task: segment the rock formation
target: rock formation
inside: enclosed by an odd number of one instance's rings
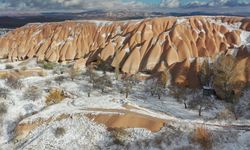
[[[176,82],[185,82],[185,84],[192,84],[197,85],[198,80],[193,81],[193,76],[196,76],[201,62],[198,58],[207,57],[213,57],[222,52],[226,52],[230,49],[239,48],[242,44],[242,32],[247,33],[250,29],[250,20],[238,17],[202,17],[186,17],[178,18],[174,17],[147,19],[138,21],[122,21],[118,22],[96,21],[69,21],[57,23],[34,24],[30,24],[12,31],[0,38],[0,58],[7,58],[12,61],[25,59],[35,57],[39,60],[45,60],[53,62],[61,62],[70,60],[83,59],[88,63],[101,59],[105,61],[109,61],[113,67],[118,65],[123,72],[133,74],[139,71],[144,72],[160,71],[164,68],[171,66],[172,73]],[[247,52],[249,57],[249,50],[239,50],[239,56]]]

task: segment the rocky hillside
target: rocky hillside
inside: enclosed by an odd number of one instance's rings
[[[0,38],[0,57],[9,59],[13,61],[36,57],[40,60],[45,60],[53,62],[60,62],[79,59],[83,62],[89,63],[100,59],[109,62],[114,67],[119,65],[120,69],[124,72],[132,74],[139,72],[156,72],[161,71],[170,66],[174,81],[180,83],[189,81],[191,84],[198,85],[198,79],[192,78],[198,74],[203,58],[208,57],[212,58],[221,52],[233,54],[241,59],[246,59],[242,65],[247,69],[246,64],[250,62],[249,55],[249,49],[246,45],[250,43],[250,19],[235,17],[181,17],[183,18],[170,17],[166,18],[159,18],[131,21],[112,22],[102,21],[69,21],[57,23],[35,24],[29,24],[23,27],[17,29]],[[247,74],[243,75],[247,78]]]

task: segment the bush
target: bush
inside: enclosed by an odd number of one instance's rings
[[[65,77],[63,76],[57,76],[57,78],[56,76],[54,80],[60,85],[65,79]]]
[[[68,74],[69,72],[69,77],[70,77],[72,81],[78,76],[80,75],[80,71],[78,69],[74,69],[73,67],[69,70]]]
[[[27,70],[27,68],[28,67],[24,66],[22,67],[21,68],[22,72],[23,71]]]
[[[27,99],[35,101],[36,100],[40,98],[41,98],[42,94],[42,92],[39,88],[35,86],[32,86],[27,89],[26,90],[23,95],[23,99]]]
[[[8,87],[9,86],[10,88],[17,89],[21,89],[23,85],[21,81],[16,77],[12,76],[8,76],[10,77],[7,77],[6,83]]]
[[[49,105],[56,104],[60,102],[65,98],[63,92],[59,90],[52,90],[46,98],[46,101],[45,101],[47,105]]]
[[[207,150],[212,149],[212,140],[211,133],[209,133],[209,131],[204,127],[197,127],[194,132],[193,134],[193,138],[194,142],[199,143],[204,150]]]
[[[161,96],[165,94],[165,84],[162,82],[160,81],[158,79],[155,83],[150,85],[151,86],[150,91],[152,96],[157,95],[159,100],[160,98],[161,100]]]
[[[0,116],[3,116],[6,112],[7,114],[7,107],[4,103],[0,103]]]
[[[5,69],[13,69],[15,67],[13,65],[7,64],[6,63]]]
[[[133,88],[138,82],[139,84],[139,80],[137,79],[137,75],[132,75],[134,76],[129,76],[124,78],[122,81],[122,86],[121,93],[125,93],[125,97],[128,98],[129,94],[131,94],[133,90]]]
[[[101,89],[102,93],[106,91],[104,90],[109,87],[110,89],[113,85],[112,86],[112,82],[109,76],[105,74],[104,75],[100,77],[95,80],[94,88]]]
[[[222,120],[235,119],[235,117],[232,111],[226,108],[220,112],[216,115],[216,119]]]
[[[122,128],[108,128],[108,132],[109,130],[113,139],[113,143],[119,145],[124,145],[124,144],[126,140],[130,135],[129,132]]]
[[[49,62],[43,61],[39,62],[41,65],[41,67],[47,70],[53,70],[56,65],[56,63]]]
[[[184,105],[185,109],[187,109],[187,89],[183,87],[182,87],[173,86],[169,87],[169,95],[173,97],[177,100],[177,102],[185,104]]]
[[[64,73],[65,71],[65,67],[64,69],[63,65],[59,65],[55,67],[54,66],[53,73],[54,74],[58,74],[59,75]]]
[[[62,127],[57,127],[54,132],[55,137],[58,137],[56,138],[63,136],[66,132],[66,130]]]
[[[0,97],[6,99],[9,93],[9,90],[5,88],[0,88]]]

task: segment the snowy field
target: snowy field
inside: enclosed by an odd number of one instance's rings
[[[218,99],[214,96],[206,97],[208,103],[201,110],[201,115],[199,115],[199,105],[191,107],[194,96],[202,95],[202,90],[185,90],[184,95],[177,99],[176,93],[173,94],[174,87],[169,86],[162,91],[160,99],[157,95],[152,95],[151,88],[155,86],[154,80],[141,80],[129,85],[122,79],[116,79],[115,73],[107,71],[105,75],[101,70],[92,70],[91,72],[85,68],[80,71],[74,72],[71,69],[75,62],[69,62],[62,64],[56,64],[43,62],[37,63],[36,59],[32,59],[19,62],[10,62],[7,60],[0,60],[0,150],[10,150],[14,149],[27,150],[48,150],[69,149],[76,150],[80,149],[93,150],[105,149],[110,150],[124,149],[135,150],[139,149],[154,150],[197,150],[203,149],[224,150],[250,150],[250,90],[246,89],[237,104],[232,104]],[[250,38],[250,32],[241,31],[241,44],[245,45],[249,48]],[[230,30],[239,29],[240,24],[227,24],[211,18],[209,21],[226,26]],[[95,21],[97,25],[102,26],[111,22]],[[186,18],[180,18],[177,23],[180,24],[186,23]],[[98,80],[91,80],[92,76],[96,78],[105,79],[105,83]],[[0,30],[0,36],[6,33],[6,29]],[[237,52],[237,48],[232,49],[232,54]],[[13,78],[7,77],[11,75]],[[200,97],[202,101],[204,97]]]
[[[245,94],[241,97],[239,106],[242,110],[238,120],[235,119],[228,108],[229,104],[212,97],[208,98],[212,106],[202,109],[202,115],[198,116],[198,109],[194,108],[189,108],[185,109],[183,102],[177,101],[170,93],[170,88],[166,88],[160,100],[157,96],[151,96],[150,92],[147,92],[147,88],[152,85],[152,81],[141,81],[134,85],[129,93],[128,98],[120,90],[123,86],[121,80],[115,80],[115,73],[107,72],[106,75],[110,77],[113,86],[105,87],[104,92],[97,88],[90,88],[89,77],[86,70],[77,73],[72,81],[72,75],[69,71],[72,63],[58,65],[54,64],[53,68],[45,69],[43,65],[36,63],[36,60],[32,59],[24,62],[16,62],[12,63],[1,59],[0,72],[9,71],[27,70],[24,66],[31,68],[38,68],[42,69],[44,73],[37,76],[28,75],[18,80],[21,86],[17,88],[12,85],[3,76],[0,80],[0,114],[1,119],[0,142],[0,148],[3,149],[72,149],[122,149],[203,149],[207,147],[194,139],[194,134],[197,128],[205,128],[209,133],[211,145],[207,148],[230,150],[239,149],[246,150],[250,148],[250,119],[249,99],[250,91],[246,90]],[[64,97],[61,101],[48,104],[47,98],[52,88],[63,91]],[[126,122],[129,122],[126,128],[113,129],[112,126],[125,126]],[[111,116],[116,116],[115,122],[104,120]],[[192,93],[187,93],[186,97],[187,101],[192,100]],[[95,75],[102,76],[102,71],[94,71]],[[142,121],[136,123],[137,118]],[[124,115],[127,117],[121,118],[118,117]],[[134,125],[139,127],[129,128]],[[195,91],[199,94],[203,91]],[[154,123],[157,127],[153,128]]]

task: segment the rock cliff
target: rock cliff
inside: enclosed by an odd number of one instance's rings
[[[118,65],[123,72],[133,74],[139,71],[143,72],[146,71],[160,71],[167,67],[171,66],[172,73],[176,82],[190,78],[189,82],[197,84],[192,78],[196,75],[202,62],[200,59],[206,57],[214,57],[219,53],[229,53],[231,50],[238,51],[237,57],[248,57],[247,63],[249,63],[249,49],[246,45],[250,42],[250,20],[238,17],[207,17],[195,16],[193,17],[185,17],[179,18],[175,17],[159,18],[131,21],[121,21],[117,22],[101,21],[70,21],[54,23],[36,24],[30,24],[12,31],[0,38],[0,58],[7,58],[12,61],[36,57],[40,60],[45,60],[55,62],[61,62],[70,60],[83,59],[88,63],[101,59],[109,62],[114,67]]]

